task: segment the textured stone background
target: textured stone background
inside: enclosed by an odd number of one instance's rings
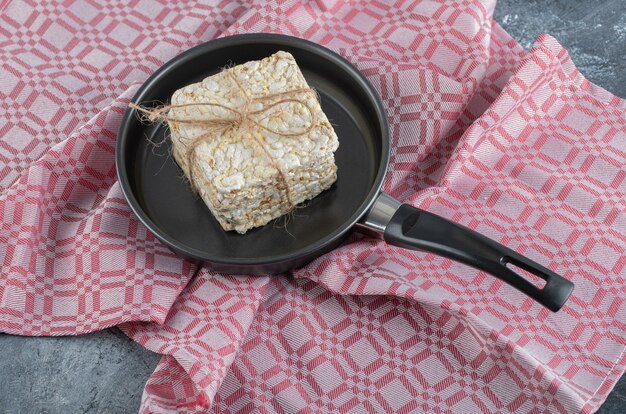
[[[137,411],[144,385],[159,360],[159,355],[153,354],[127,338],[116,328],[77,337],[53,338],[26,338],[0,334],[0,413],[132,413]],[[559,0],[499,0],[494,18],[527,50],[540,33],[550,33],[564,45],[581,71],[593,82],[621,97],[626,97],[626,0]],[[626,413],[626,379],[622,378],[599,412],[603,414]]]
[[[530,49],[539,34],[548,33],[557,39],[568,51],[580,71],[592,82],[623,98],[626,98],[626,1],[620,0],[498,0],[494,18],[502,27],[526,49]]]

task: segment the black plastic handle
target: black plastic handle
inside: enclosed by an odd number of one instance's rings
[[[499,278],[527,295],[554,312],[558,311],[568,299],[574,287],[573,283],[548,269],[504,246],[476,232],[456,223],[406,204],[399,207],[386,227],[383,238],[390,244],[401,247],[429,252],[452,259],[488,273]],[[508,262],[545,280],[545,286],[540,289],[526,279],[507,267]]]

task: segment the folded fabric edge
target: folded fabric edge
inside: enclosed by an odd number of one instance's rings
[[[626,108],[626,99],[619,97],[588,80],[580,71],[565,48],[552,36],[548,34],[539,35],[530,51],[520,63],[504,87],[504,90],[530,62],[537,62],[533,59],[537,53],[544,53],[560,66],[567,77],[564,81],[571,87],[583,92],[598,103],[604,105],[609,105],[621,109]],[[581,411],[585,413],[596,412],[604,402],[609,394],[626,371],[626,346],[620,356],[615,362],[597,388],[587,400],[581,399],[582,404]],[[443,172],[440,184],[444,188],[447,184],[445,178],[449,173],[450,166],[454,164],[454,157],[451,157]],[[512,98],[501,93],[491,106],[507,105],[506,101]],[[417,206],[429,200],[428,191],[419,196]],[[480,116],[464,134],[468,134],[474,125],[478,125]],[[515,109],[511,109],[503,118],[509,115]],[[572,389],[579,396],[581,394]],[[438,193],[435,189],[434,194]],[[599,396],[600,392],[604,395]],[[490,129],[488,127],[484,132]]]
[[[448,299],[440,301],[434,300],[429,294],[413,289],[409,289],[400,293],[396,293],[394,296],[412,301],[426,308],[435,308],[442,309],[452,314],[452,316],[466,323],[468,328],[480,337],[483,342],[491,342],[495,345],[499,345],[509,350],[511,356],[520,360],[533,368],[535,372],[540,372],[545,383],[554,384],[558,384],[562,391],[568,391],[570,399],[579,407],[583,406],[585,402],[580,396],[578,392],[565,383],[560,380],[558,374],[538,360],[525,349],[512,341],[508,336],[494,330],[484,321],[461,306]],[[335,294],[344,294],[337,287],[330,285],[324,281],[316,280],[317,283]],[[368,291],[365,295],[385,295],[384,291],[379,293]],[[298,278],[306,278],[306,276],[301,276]]]
[[[602,405],[606,401],[607,397],[613,390],[626,371],[626,346],[620,356],[605,379],[600,385],[596,391],[585,403],[581,411],[582,413],[589,414],[597,411]],[[604,395],[600,395],[601,392]]]
[[[565,49],[558,42],[555,38],[546,33],[538,37],[531,50],[523,58],[503,88],[505,88],[515,81],[516,76],[528,69],[528,65],[535,61],[538,52],[548,56],[555,64],[561,67],[563,71],[568,77],[565,82],[601,103],[621,108],[626,106],[626,100],[618,97],[589,81],[578,69]],[[582,393],[561,380],[558,374],[530,354],[523,348],[510,342],[508,337],[497,332],[498,342],[507,343],[514,346],[516,350],[520,352],[519,356],[536,367],[542,367],[542,371],[549,373],[548,381],[556,381],[561,390],[569,390],[573,401],[583,412],[593,412],[599,408],[615,385],[626,369],[626,353],[623,349],[621,354],[598,387],[593,393]],[[442,301],[435,301],[427,295],[414,290],[406,290],[395,295],[406,298],[427,306],[437,306],[450,311],[456,316],[460,317],[476,329],[488,329],[489,325],[452,302]],[[446,166],[440,186],[427,188],[414,199],[412,204],[423,207],[424,203],[429,203],[446,185],[445,177],[447,176],[449,166]],[[328,281],[313,277],[315,281],[334,293],[346,294],[340,290],[340,286],[334,286]],[[502,94],[497,97],[491,106],[509,106],[511,97]],[[385,294],[385,292],[366,291],[366,295]],[[311,274],[301,274],[298,278],[311,278]],[[513,46],[520,46],[513,40]],[[586,400],[583,394],[590,395]],[[536,84],[535,89],[543,84]],[[480,122],[480,116],[475,123]],[[499,30],[503,30],[496,24]],[[532,93],[532,87],[528,93]],[[512,110],[502,118],[510,114]]]
[[[602,104],[609,105],[622,109],[626,108],[626,99],[619,97],[607,90],[591,82],[578,68],[565,48],[560,44],[556,38],[548,34],[542,34],[537,39],[534,44],[530,54],[533,55],[534,51],[540,49],[552,56],[554,60],[558,60],[564,71],[569,74],[569,80],[570,85],[584,92]],[[585,413],[591,413],[597,411],[604,402],[619,380],[623,376],[626,371],[626,347],[624,347],[619,357],[603,379],[594,393],[590,395],[589,399],[585,401],[581,411]]]
[[[558,60],[563,68],[570,76],[570,80],[571,84],[576,86],[583,91],[588,93],[600,102],[622,108],[626,108],[626,97],[619,97],[604,88],[593,83],[580,71],[567,51],[558,41],[558,40],[549,34],[542,34],[536,40],[530,53],[536,48],[540,48],[550,54],[553,58]]]
[[[148,409],[152,403],[165,410],[177,410],[182,407],[186,410],[192,407],[210,407],[226,375],[235,359],[248,332],[261,307],[275,295],[280,293],[284,286],[281,279],[274,277],[255,278],[255,282],[263,285],[254,287],[258,294],[258,300],[248,304],[249,311],[249,317],[239,338],[231,345],[232,352],[224,353],[223,349],[217,349],[207,350],[207,355],[219,354],[222,364],[219,370],[212,371],[206,364],[207,360],[199,358],[183,347],[174,347],[160,344],[162,342],[154,339],[155,333],[150,331],[150,323],[142,322],[130,322],[119,325],[120,330],[131,339],[150,351],[161,354],[165,357],[171,358],[171,362],[178,364],[178,369],[184,371],[197,393],[196,401],[182,403],[178,401],[171,404],[167,404],[152,393],[148,394],[147,389],[151,384],[150,379],[144,388],[142,400],[142,408],[145,400],[153,401],[147,405]],[[205,280],[204,276],[196,275],[194,280],[190,281],[187,289],[196,289]],[[163,329],[168,330],[168,321],[166,320]],[[161,329],[158,325],[155,329]],[[179,380],[182,378],[173,378]],[[154,412],[150,410],[146,412]]]
[[[160,413],[202,413],[207,411],[211,405],[206,395],[203,391],[198,391],[196,386],[189,377],[185,378],[174,378],[182,382],[174,385],[170,376],[171,370],[170,364],[178,364],[177,369],[183,370],[176,360],[170,355],[163,355],[154,372],[146,384],[142,395],[139,409],[139,413],[153,414]],[[181,388],[187,396],[190,391],[198,394],[197,398],[190,401],[182,402],[176,401],[176,397],[171,395],[167,396],[159,395],[154,389],[164,386],[168,390],[164,390],[165,392],[172,391],[172,388],[177,388],[180,393]],[[147,388],[152,388],[153,393],[147,392]]]
[[[520,45],[518,41],[511,36],[496,20],[492,20],[491,26],[492,30],[492,35],[491,39],[498,39],[499,43],[504,44],[510,48],[511,53],[522,58],[527,56],[528,52]]]
[[[592,83],[579,71],[566,50],[555,38],[548,34],[541,34],[536,40],[531,49],[521,60],[505,84],[503,90],[512,86],[520,73],[526,70],[529,64],[540,63],[536,53],[542,53],[549,57],[553,62],[562,68],[567,77],[564,81],[572,87],[584,92],[601,104],[610,105],[620,108],[626,108],[626,99],[618,97],[605,89]],[[453,168],[458,160],[453,155],[448,161],[441,175],[440,181],[437,186],[426,190],[438,192],[437,187],[446,187],[448,183],[446,177],[450,176]],[[507,94],[501,94],[492,102],[491,109],[508,105],[512,106],[500,119],[510,116],[515,110],[515,106],[509,103],[514,99]],[[483,112],[465,131],[458,142],[462,142],[466,136],[475,133],[474,129],[487,125],[482,134],[494,128],[481,121],[485,114]],[[540,82],[530,86],[526,93],[530,94],[543,85]],[[415,195],[414,200],[423,201],[429,197],[424,196],[425,191]]]

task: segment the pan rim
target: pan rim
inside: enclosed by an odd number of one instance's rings
[[[330,49],[310,41],[295,36],[271,33],[244,33],[213,39],[195,46],[172,58],[153,73],[139,88],[130,102],[141,102],[143,96],[158,85],[160,79],[185,61],[218,49],[243,44],[266,44],[295,47],[317,55],[322,59],[329,60],[344,71],[357,82],[360,88],[369,97],[369,103],[376,113],[380,126],[381,143],[380,160],[375,178],[367,195],[361,204],[347,220],[328,235],[296,251],[282,254],[251,258],[224,257],[199,250],[173,238],[159,227],[145,212],[134,193],[130,181],[129,170],[126,166],[128,157],[125,150],[127,141],[130,139],[127,132],[131,122],[137,122],[133,110],[127,107],[118,129],[115,155],[117,176],[120,187],[132,211],[142,224],[159,239],[167,245],[192,258],[216,264],[248,267],[268,265],[316,255],[316,251],[322,253],[324,248],[346,235],[371,207],[380,191],[387,172],[390,155],[390,142],[388,121],[382,101],[373,86],[357,68],[346,59]]]

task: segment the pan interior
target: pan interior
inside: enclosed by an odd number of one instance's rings
[[[195,257],[221,262],[255,260],[271,260],[276,257],[300,253],[325,240],[335,237],[341,229],[347,230],[374,189],[382,158],[382,127],[379,122],[379,117],[355,79],[335,62],[322,58],[317,52],[291,45],[268,43],[252,45],[246,44],[233,45],[186,56],[143,87],[136,98],[138,102],[158,101],[167,103],[173,91],[187,84],[201,80],[228,64],[238,64],[265,57],[279,50],[286,50],[293,54],[309,84],[319,92],[322,107],[339,137],[340,146],[335,155],[338,168],[338,180],[331,188],[298,208],[290,218],[282,217],[243,235],[223,230],[200,198],[195,196],[182,178],[182,172],[168,152],[169,144],[168,140],[160,147],[156,149],[152,143],[163,141],[167,130],[166,125],[143,125],[134,119],[128,119],[124,136],[124,161],[128,175],[130,189],[136,201],[134,208],[142,220],[158,235],[166,235],[169,243]]]

